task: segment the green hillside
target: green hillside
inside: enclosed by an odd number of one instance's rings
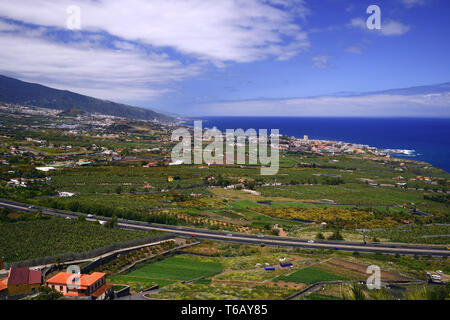
[[[174,119],[169,116],[149,110],[90,97],[64,90],[55,89],[33,83],[24,82],[19,80],[0,75],[0,102],[29,106],[33,106],[52,109],[68,111],[72,109],[75,109],[90,113],[98,113],[108,115],[123,117],[131,119],[150,120],[154,119],[166,121],[170,121]]]

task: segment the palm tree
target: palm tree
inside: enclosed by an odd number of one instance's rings
[[[342,296],[344,300],[366,300],[366,294],[364,293],[363,286],[356,283],[353,283],[351,287],[346,291],[348,292],[342,292]]]

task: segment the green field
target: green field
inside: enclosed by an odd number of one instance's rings
[[[27,221],[0,223],[0,257],[3,256],[6,262],[12,262],[45,257],[71,252],[77,253],[86,252],[112,244],[119,243],[161,235],[159,232],[152,232],[136,231],[117,229],[109,229],[96,223],[73,220],[67,220],[55,217],[50,219],[38,219]]]
[[[275,279],[275,281],[281,281],[301,283],[311,284],[319,282],[327,281],[348,280],[348,278],[326,271],[313,267],[309,267],[304,269],[299,270],[287,276],[280,276]]]
[[[124,284],[128,284],[131,288],[141,290],[157,284],[161,287],[176,282],[193,280],[202,277],[209,277],[219,273],[222,271],[222,265],[218,262],[210,259],[206,259],[189,256],[175,256],[164,260],[148,264],[142,267],[124,275],[120,275],[110,278],[111,283]]]
[[[412,225],[407,227],[399,228],[393,228],[381,230],[372,231],[367,234],[372,237],[386,238],[394,242],[420,243],[437,244],[448,244],[450,241],[450,225]]]

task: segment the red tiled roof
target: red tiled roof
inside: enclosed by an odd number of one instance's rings
[[[104,284],[90,295],[96,298],[100,297],[102,295],[113,287],[113,285],[111,284]]]
[[[28,284],[40,284],[41,282],[41,271],[35,270],[31,270],[29,271]]]
[[[27,268],[14,268],[14,267],[10,269],[8,280],[8,285],[24,284],[28,282],[28,277],[29,269]]]
[[[12,267],[10,270],[7,284],[9,285],[26,284],[36,284],[41,282],[41,271],[34,270],[30,270],[27,268],[20,268]]]

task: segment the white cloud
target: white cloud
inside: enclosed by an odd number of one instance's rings
[[[168,59],[167,55],[154,53],[148,54],[135,50],[131,47],[119,50],[107,49],[96,46],[89,42],[64,44],[51,41],[41,37],[33,37],[26,33],[5,33],[0,36],[0,68],[0,73],[16,76],[25,81],[38,81],[43,84],[62,89],[67,89],[101,98],[123,100],[130,99],[141,100],[154,98],[170,90],[168,84],[196,75],[201,70],[199,65],[184,65],[177,61]]]
[[[312,58],[313,64],[314,67],[319,68],[321,69],[334,67],[334,64],[330,63],[329,60],[333,57],[329,56],[323,55],[319,55]]]
[[[353,18],[348,25],[352,27],[356,27],[358,28],[365,29],[367,28],[366,21],[364,19],[360,18]]]
[[[292,58],[309,47],[308,35],[297,24],[297,18],[305,19],[309,13],[303,0],[160,0],[44,0],[39,1],[16,0],[0,2],[0,72],[27,81],[31,81],[107,99],[117,99],[122,101],[151,99],[167,92],[178,82],[199,74],[212,64],[221,69],[231,62],[242,63],[268,59],[285,60]],[[77,5],[81,10],[81,31],[66,30],[68,16],[67,7]],[[61,32],[64,36],[64,43],[60,37]]]
[[[201,116],[211,115],[226,116],[252,116],[256,115],[263,116],[297,116],[356,117],[360,116],[377,117],[387,117],[392,116],[403,117],[407,116],[428,117],[450,117],[450,92],[430,95],[401,95],[375,94],[363,96],[340,97],[326,96],[311,98],[256,100],[211,103],[194,106],[187,111],[191,114]]]
[[[345,48],[345,51],[352,53],[358,54],[362,54],[364,49],[362,46],[358,46],[354,45],[355,46],[349,46]]]
[[[10,23],[6,23],[6,22],[0,20],[0,32],[3,32],[16,31],[20,29],[20,27],[16,25]]]
[[[392,20],[388,20],[384,21],[382,18],[381,25],[381,30],[368,30],[365,19],[359,18],[353,18],[347,26],[366,30],[367,32],[379,34],[386,36],[395,36],[402,35],[406,33],[410,30],[410,26],[404,24],[400,22]]]
[[[420,5],[425,5],[427,2],[427,0],[401,0],[402,3],[408,8],[415,7],[413,6]]]
[[[380,31],[383,35],[389,36],[398,35],[402,35],[406,33],[410,30],[410,27],[399,22],[390,20],[384,23],[382,23],[382,27]]]
[[[138,42],[158,47],[170,47],[180,52],[210,61],[220,61],[249,62],[273,57],[282,59],[296,55],[309,45],[306,33],[295,23],[294,19],[299,16],[304,17],[309,13],[302,0],[216,0],[212,1],[196,0],[185,1],[177,0],[155,0],[151,1],[141,0],[52,0],[40,1],[16,0],[0,2],[0,10],[1,16],[33,24],[61,28],[65,28],[67,17],[66,8],[70,5],[78,5],[81,9],[81,22],[82,30],[93,31],[104,31],[121,39]]]

